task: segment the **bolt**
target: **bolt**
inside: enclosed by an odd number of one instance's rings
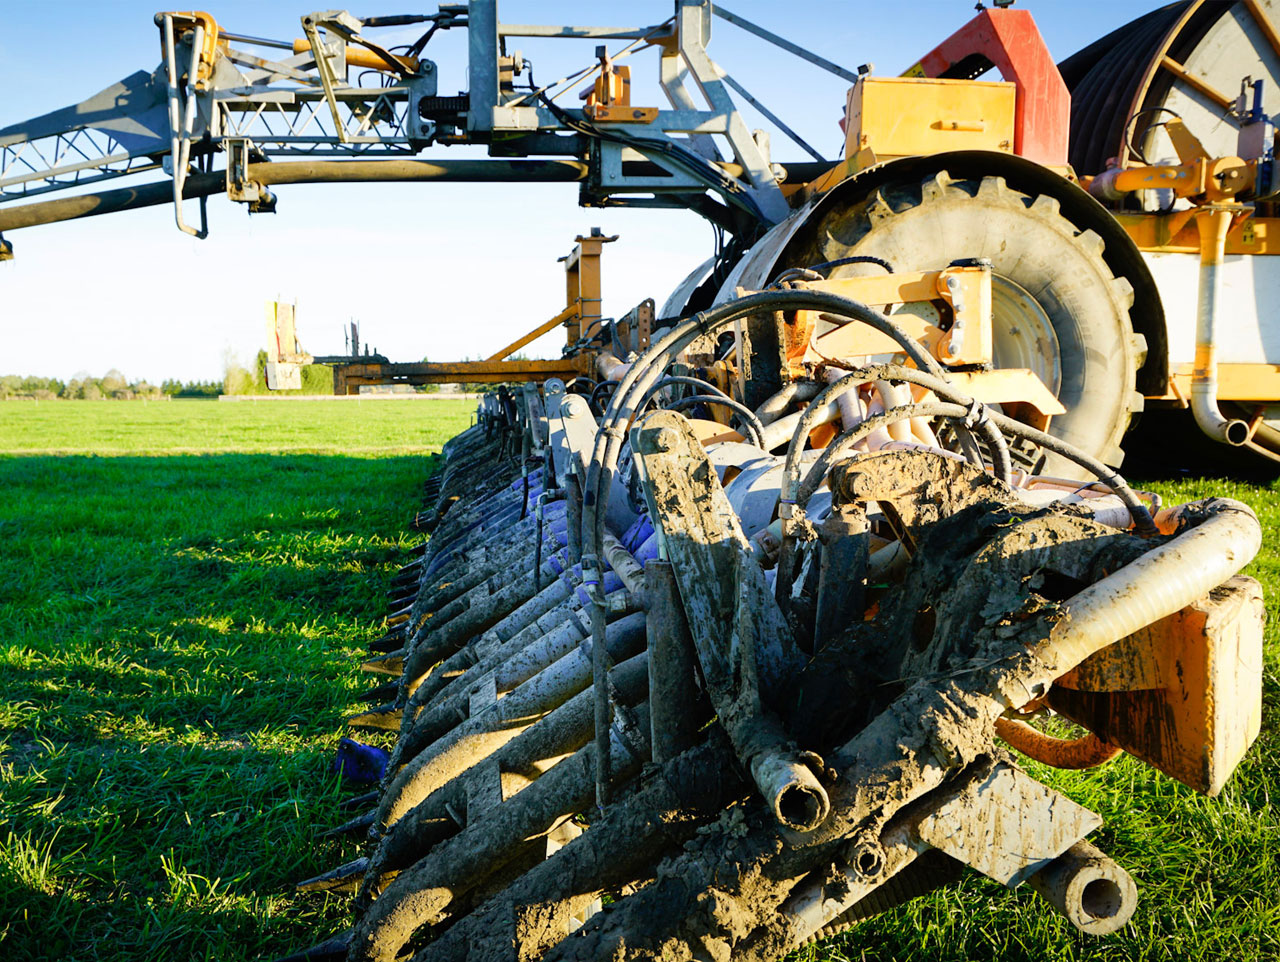
[[[668,427],[662,427],[653,435],[653,446],[656,451],[663,452],[669,452],[675,450],[679,442],[680,437],[679,432],[672,428]]]

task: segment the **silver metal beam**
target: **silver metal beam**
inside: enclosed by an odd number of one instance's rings
[[[782,38],[762,27],[735,14],[718,4],[713,4],[712,9],[713,14],[802,59],[853,83],[857,81],[858,75],[795,44]]]

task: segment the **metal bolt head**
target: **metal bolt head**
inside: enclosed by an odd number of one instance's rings
[[[653,446],[656,451],[663,452],[675,451],[679,443],[680,437],[679,433],[674,428],[666,427],[662,427],[655,432],[652,439]]]

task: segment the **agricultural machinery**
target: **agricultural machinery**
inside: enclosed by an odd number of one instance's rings
[[[295,957],[360,960],[773,959],[976,871],[1012,888],[1027,884],[1085,934],[1117,932],[1138,908],[1137,884],[1087,839],[1103,819],[1028,773],[1021,758],[1067,769],[1105,764],[1124,751],[1208,796],[1220,791],[1260,730],[1263,614],[1258,583],[1239,575],[1262,541],[1256,516],[1229,498],[1168,507],[1118,475],[1126,433],[1143,408],[1186,412],[1181,430],[1280,460],[1280,325],[1269,313],[1277,183],[1273,125],[1280,38],[1269,2],[1178,2],[1156,9],[1055,65],[1028,12],[997,3],[894,78],[838,66],[708,0],[676,0],[672,18],[648,27],[504,24],[493,0],[470,0],[427,14],[362,18],[331,10],[302,17],[302,38],[275,40],[231,32],[206,13],[158,13],[161,63],[76,106],[0,131],[0,231],[165,203],[184,232],[202,237],[210,195],[273,211],[282,185],[319,182],[493,180],[577,182],[582,204],[692,209],[716,226],[717,251],[660,305],[649,299],[616,320],[601,313],[601,233],[582,234],[567,259],[565,309],[483,361],[399,364],[377,356],[331,357],[340,394],[370,383],[490,382],[472,427],[449,442],[415,525],[431,538],[396,579],[387,630],[361,667],[384,678],[349,724],[394,739],[376,790],[353,799],[339,832],[367,839],[367,855],[300,884],[303,890],[353,893],[353,922]],[[843,161],[826,161],[708,56],[717,17],[848,80]],[[514,43],[603,42],[582,71],[541,87]],[[428,44],[444,30],[467,31],[469,90],[441,96]],[[730,93],[748,99],[814,159],[775,164],[767,136],[747,129]],[[289,318],[277,314],[269,377],[286,386],[306,361]],[[657,54],[662,108],[633,95],[630,56]],[[515,361],[521,347],[563,328],[559,358]],[[162,169],[167,176],[139,186],[100,190],[101,181]],[[417,41],[388,48],[378,31],[418,25]],[[453,144],[487,145],[488,160],[440,157]],[[557,101],[582,86],[581,107]],[[1051,715],[1079,726],[1065,738]]]

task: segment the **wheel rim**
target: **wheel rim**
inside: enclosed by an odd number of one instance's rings
[[[1062,378],[1060,344],[1049,317],[1030,292],[1015,282],[999,274],[992,274],[992,337],[994,366],[1003,369],[1030,369],[1056,398],[1059,394]]]

